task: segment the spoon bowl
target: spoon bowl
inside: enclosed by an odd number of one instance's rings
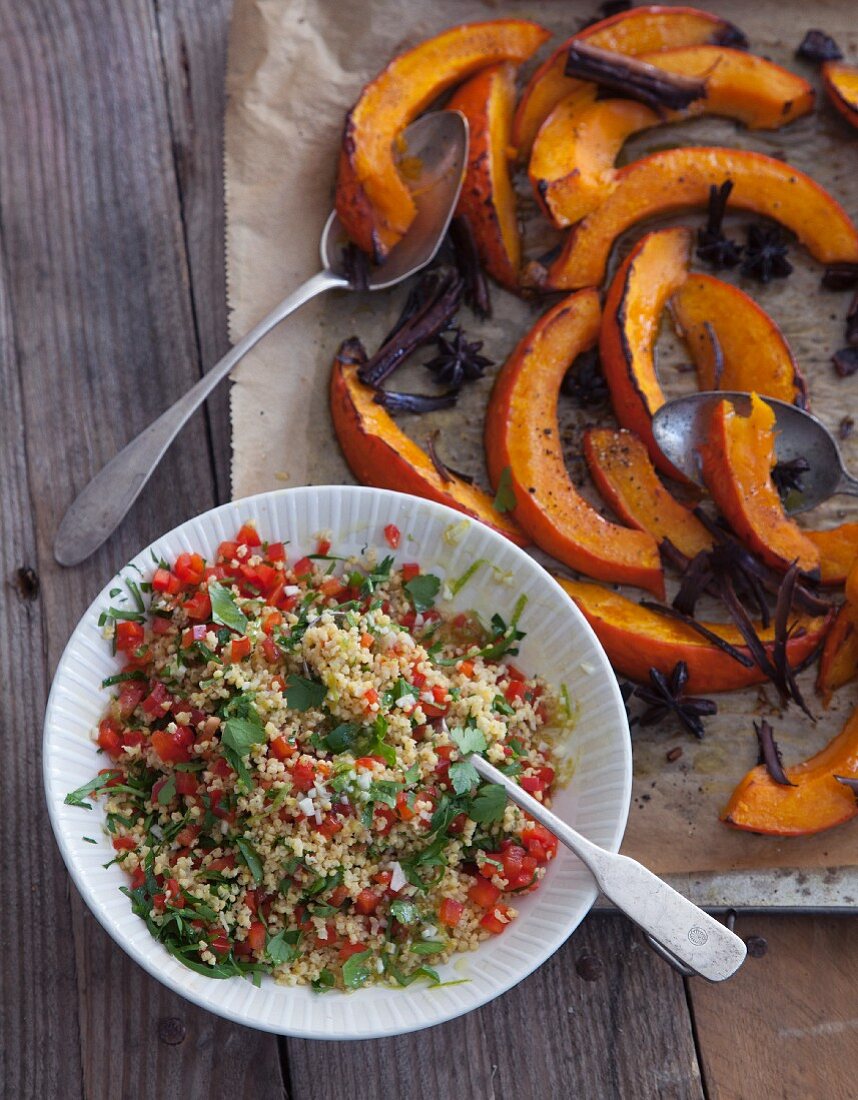
[[[790,490],[784,502],[785,510],[792,515],[808,511],[838,492],[858,496],[858,482],[846,470],[836,441],[825,425],[809,412],[777,399],[761,397],[775,412],[775,449],[779,464],[803,457],[810,467],[801,476],[801,490]],[[667,401],[653,416],[652,427],[656,442],[669,461],[697,485],[702,485],[698,448],[706,439],[710,414],[721,400],[730,400],[740,415],[750,414],[750,393],[735,391],[705,391]]]

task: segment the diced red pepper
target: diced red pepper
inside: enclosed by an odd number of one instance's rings
[[[231,853],[225,856],[217,858],[211,861],[208,866],[209,870],[221,872],[225,870],[234,869],[236,864],[236,856]]]
[[[231,562],[236,559],[238,544],[236,541],[225,541],[220,543],[217,553],[217,559],[224,561]]]
[[[323,538],[318,541],[316,553],[319,555],[327,555],[331,548],[331,544],[330,540]]]
[[[199,835],[201,831],[201,825],[188,824],[176,835],[176,843],[181,847],[189,847]]]
[[[369,889],[364,889],[359,893],[355,899],[354,905],[357,912],[363,915],[370,915],[375,912],[380,900],[379,894]]]
[[[183,608],[190,619],[197,621],[208,621],[211,617],[212,612],[210,596],[206,590],[199,590],[182,603]]]
[[[316,779],[315,767],[311,761],[302,759],[296,762],[290,772],[290,776],[294,787],[298,790],[304,792],[308,791],[315,785]]]
[[[277,759],[281,761],[286,761],[297,752],[297,747],[281,735],[269,743],[269,753]]]
[[[414,818],[415,812],[408,804],[408,796],[405,791],[398,791],[396,798],[396,809],[399,816],[403,821],[408,821]]]
[[[369,688],[362,694],[367,710],[379,702],[379,696],[377,690],[373,688]]]
[[[222,958],[229,954],[232,944],[226,934],[220,932],[207,938],[210,951],[217,956]]]
[[[165,891],[167,899],[172,906],[180,909],[185,907],[185,898],[181,890],[180,883],[173,877],[167,879],[165,886]]]
[[[546,863],[555,857],[558,849],[558,841],[548,829],[536,822],[529,821],[522,830],[521,835],[522,842],[530,854],[536,858],[539,863]]]
[[[495,885],[486,879],[479,878],[470,888],[467,893],[468,898],[475,904],[483,908],[488,908],[494,905],[500,896],[501,892]]]
[[[112,839],[112,845],[116,851],[126,851],[135,850],[137,846],[137,842],[133,838],[124,836],[117,836]]]
[[[473,677],[474,671],[474,664],[472,660],[467,659],[460,662],[458,668],[462,675],[468,678]]]
[[[205,562],[201,555],[194,553],[181,553],[176,561],[172,570],[184,586],[197,586],[203,579],[205,571]]]
[[[191,795],[196,794],[199,784],[196,776],[193,772],[177,771],[175,774],[176,790],[179,795]]]
[[[481,918],[480,925],[493,934],[501,934],[505,929],[512,918],[510,917],[511,910],[506,906],[501,904],[495,906]]]
[[[420,574],[420,567],[418,563],[408,562],[401,565],[401,573],[403,581],[407,582],[413,579]]]
[[[122,718],[128,718],[138,706],[146,693],[147,688],[144,682],[134,680],[122,683],[118,697],[118,708]]]
[[[384,536],[390,548],[395,550],[399,547],[401,538],[401,533],[399,529],[396,525],[390,524],[384,527]]]
[[[132,889],[138,889],[144,885],[146,880],[145,871],[143,867],[138,865],[132,872],[131,877],[131,881]]]
[[[286,560],[286,552],[284,543],[282,541],[269,543],[265,555],[267,560],[271,562],[280,562]]]
[[[262,541],[257,531],[255,524],[248,522],[241,526],[236,536],[236,541],[239,545],[243,545],[252,548],[260,546]]]
[[[142,702],[142,709],[151,717],[163,717],[170,708],[173,700],[162,681],[157,681],[152,684],[150,692]]]
[[[339,961],[343,962],[347,961],[350,957],[365,950],[365,945],[359,942],[347,941],[339,948],[338,955]]]
[[[451,928],[458,926],[464,911],[464,906],[462,902],[451,898],[443,898],[439,907],[438,916],[440,922],[444,925]]]
[[[263,632],[267,635],[271,635],[275,628],[283,623],[283,615],[281,611],[276,609],[266,610],[262,623]]]
[[[250,654],[252,648],[252,644],[248,636],[242,636],[241,637],[233,638],[229,646],[229,661],[234,662],[242,660]]]
[[[205,641],[208,631],[208,626],[205,624],[197,624],[184,630],[182,634],[182,647],[187,649],[194,645],[196,642]]]
[[[158,568],[155,572],[151,582],[153,590],[162,594],[175,595],[181,591],[182,586],[181,582],[177,576],[168,570],[163,568]]]
[[[347,586],[343,583],[341,579],[336,577],[328,577],[323,580],[319,586],[320,591],[325,597],[337,599],[345,590]]]
[[[151,620],[150,625],[152,632],[156,635],[161,636],[171,632],[173,628],[172,620],[162,615],[154,615]]]
[[[259,920],[251,922],[247,937],[247,941],[251,948],[255,952],[260,952],[265,948],[266,932],[265,925]]]
[[[520,680],[511,680],[504,690],[504,696],[508,703],[514,703],[524,701],[526,690],[526,686],[524,682]]]
[[[295,577],[298,578],[309,576],[313,571],[313,561],[308,557],[305,556],[297,560],[293,568]]]
[[[228,779],[233,773],[232,769],[229,763],[225,758],[221,756],[216,759],[209,767],[210,772],[215,776],[222,779]]]
[[[348,888],[341,884],[332,891],[328,900],[331,905],[338,908],[348,898],[349,894]]]
[[[101,749],[115,760],[122,754],[122,737],[119,726],[113,719],[105,718],[100,722],[97,743]]]
[[[152,746],[163,763],[188,763],[191,759],[190,749],[194,741],[194,732],[187,726],[178,726],[175,732],[171,733],[165,730],[155,730],[152,735]]]
[[[116,649],[121,652],[130,653],[144,643],[144,628],[142,623],[130,621],[121,621],[116,624],[115,633]]]
[[[339,818],[333,814],[327,814],[320,823],[315,826],[317,832],[326,838],[330,839],[343,829],[343,825]]]

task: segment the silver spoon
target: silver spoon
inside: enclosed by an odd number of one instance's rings
[[[335,212],[331,213],[323,230],[320,247],[323,270],[283,300],[242,339],[182,397],[112,459],[82,491],[64,515],[55,537],[54,556],[61,565],[75,565],[92,554],[117,528],[179,431],[220,381],[274,327],[314,296],[331,289],[354,289],[344,269],[341,252],[348,239]],[[418,212],[404,239],[392,250],[384,265],[370,270],[368,277],[368,290],[382,290],[394,286],[427,265],[434,258],[444,238],[458,200],[467,156],[468,130],[466,118],[455,110],[427,114],[403,131],[410,170],[408,182]]]
[[[484,780],[501,785],[509,798],[549,830],[585,864],[602,892],[613,904],[643,930],[658,953],[684,974],[696,974],[714,982],[727,979],[737,971],[746,957],[745,943],[723,924],[699,908],[635,860],[600,848],[568,825],[482,757],[472,754],[467,758]]]
[[[858,495],[858,479],[851,476],[845,468],[837,443],[828,428],[811,414],[783,401],[764,397],[775,413],[776,453],[778,463],[804,457],[810,468],[801,475],[801,491],[791,490],[785,502],[785,510],[793,515],[811,509],[834,494]],[[706,391],[670,400],[654,413],[652,423],[653,433],[658,446],[673,465],[698,485],[702,485],[697,449],[706,437],[709,415],[722,399],[730,400],[742,416],[750,413],[750,394],[736,391]]]

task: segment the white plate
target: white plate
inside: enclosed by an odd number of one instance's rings
[[[515,903],[521,914],[505,932],[441,968],[443,980],[467,978],[466,983],[437,989],[415,985],[401,991],[372,986],[352,993],[314,994],[309,988],[281,986],[266,976],[259,989],[244,979],[214,980],[187,970],[152,938],[119,889],[128,879],[118,866],[102,867],[114,852],[102,831],[103,811],[64,806],[65,794],[88,781],[104,763],[90,737],[105,708],[110,693],[99,685],[119,667],[96,624],[100,611],[112,602],[108,591],[120,582],[112,579],[79,622],[59,663],[47,707],[44,737],[44,778],[50,818],[66,865],[86,904],[117,943],[158,980],[200,1006],[241,1024],[282,1034],[315,1039],[361,1039],[399,1034],[443,1022],[486,1003],[523,979],[560,947],[592,906],[597,893],[593,880],[578,860],[562,847],[539,890]],[[424,569],[449,578],[458,578],[475,559],[486,559],[512,582],[503,584],[488,563],[478,570],[451,606],[507,616],[521,592],[529,598],[519,624],[527,633],[516,661],[528,672],[542,674],[555,688],[564,682],[581,709],[568,745],[577,768],[571,782],[555,796],[554,809],[596,843],[615,852],[620,844],[630,803],[631,751],[625,708],[607,658],[588,624],[556,583],[532,558],[490,529],[435,503],[388,491],[354,487],[308,487],[261,494],[209,511],[176,528],[138,555],[133,564],[149,577],[154,556],[172,560],[182,551],[199,551],[211,559],[220,541],[232,538],[244,520],[255,520],[263,538],[289,540],[291,559],[314,547],[318,532],[330,531],[337,553],[359,553],[367,544],[384,549],[383,526],[393,522],[403,532],[398,561],[418,560]],[[97,839],[95,846],[83,840],[85,834]],[[129,566],[122,574],[138,576]]]

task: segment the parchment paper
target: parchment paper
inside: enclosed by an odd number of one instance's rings
[[[338,143],[344,115],[364,84],[397,52],[444,27],[463,20],[518,16],[537,18],[562,38],[573,32],[596,5],[570,2],[508,2],[368,0],[346,4],[322,0],[236,0],[230,41],[226,135],[227,255],[232,338],[242,335],[281,298],[318,269],[318,237],[331,204]],[[814,726],[794,709],[782,716],[771,688],[718,696],[720,715],[707,723],[706,739],[698,744],[669,726],[634,733],[635,790],[624,850],[664,873],[858,865],[858,823],[812,838],[784,842],[730,831],[716,817],[735,783],[757,759],[751,717],[769,716],[788,763],[805,758],[837,732],[856,699],[852,689],[841,690],[827,714],[812,697],[819,720]],[[233,496],[237,498],[277,486],[352,482],[333,437],[326,401],[330,361],[340,340],[356,332],[371,348],[402,306],[404,290],[375,295],[331,295],[308,305],[274,332],[237,369],[232,394],[233,440]],[[858,418],[858,379],[838,380],[829,359],[841,344],[848,295],[819,291],[819,268],[796,247],[790,251],[797,270],[789,280],[749,290],[780,323],[808,378],[814,411],[833,427],[850,411]],[[780,134],[750,133],[725,120],[708,119],[659,130],[634,140],[624,154],[629,159],[676,142],[747,146],[784,157],[828,187],[858,216],[858,136],[825,108]],[[807,5],[791,0],[723,0],[705,6],[739,23],[750,36],[752,49],[811,76],[810,69],[792,61],[792,53],[808,26],[824,27],[855,59],[858,35],[852,0]],[[428,418],[406,418],[402,425],[422,442],[434,427],[441,427],[440,454],[484,479],[481,442],[484,406],[495,371],[481,383],[470,388],[457,408]],[[464,314],[468,330],[485,340],[485,351],[499,363],[544,307],[493,289],[496,320],[480,325]],[[678,342],[666,333],[659,345],[660,374],[671,394],[693,387],[693,376],[676,370],[688,357]],[[570,471],[589,495],[577,441],[586,417],[569,409],[564,413]],[[812,524],[824,526],[858,515],[844,497],[813,514]],[[396,388],[432,390],[426,371],[414,365],[397,377]],[[858,470],[858,435],[844,445],[847,461]],[[668,764],[665,753],[678,744],[684,749],[680,760]],[[607,409],[589,414],[592,421],[611,422]],[[697,226],[699,213],[681,219]]]

